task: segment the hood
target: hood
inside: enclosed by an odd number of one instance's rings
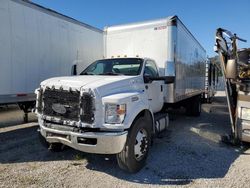
[[[136,84],[133,83],[138,82],[138,78],[140,81],[140,76],[106,76],[100,75],[102,76],[96,75],[95,76],[89,75],[83,75],[81,76],[57,77],[48,79],[42,82],[41,85],[43,87],[55,87],[55,89],[60,89],[58,88],[63,87],[64,90],[69,90],[67,89],[71,88],[75,90],[79,90],[82,88],[86,88],[97,89],[98,93],[102,93],[102,95],[104,95],[112,90],[118,90],[121,88],[125,88],[123,89],[129,90],[128,86],[129,87],[134,87]]]

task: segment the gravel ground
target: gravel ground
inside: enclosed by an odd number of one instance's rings
[[[164,187],[168,186],[173,187],[177,186],[192,187],[249,187],[250,183],[250,150],[248,146],[240,147],[233,147],[220,142],[220,135],[226,134],[230,131],[228,115],[225,98],[222,93],[217,96],[212,104],[203,104],[203,110],[202,115],[198,118],[186,117],[181,110],[175,112],[170,115],[171,118],[169,130],[163,134],[161,138],[156,139],[148,157],[147,164],[139,173],[131,175],[120,170],[117,166],[115,156],[86,154],[69,148],[67,148],[62,152],[53,153],[41,146],[37,137],[37,123],[34,114],[31,114],[31,122],[26,124],[22,124],[22,113],[14,106],[0,109],[0,187],[111,187]]]

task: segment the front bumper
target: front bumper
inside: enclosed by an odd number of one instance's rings
[[[39,122],[41,135],[50,143],[61,143],[68,146],[81,151],[89,153],[106,154],[116,154],[121,152],[125,144],[127,137],[128,132],[127,131],[117,132],[85,132],[81,133],[64,130],[60,130],[49,128],[44,126],[43,123]]]

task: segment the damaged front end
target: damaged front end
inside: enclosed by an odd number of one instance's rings
[[[46,119],[50,121],[56,121],[57,123],[68,124],[80,127],[83,126],[82,123],[89,124],[93,124],[95,119],[94,114],[95,109],[94,100],[94,96],[92,93],[82,92],[75,90],[76,91],[70,90],[68,91],[60,89],[61,90],[46,88],[43,92],[41,89],[40,99],[38,102],[39,106],[38,107],[38,111],[43,115],[43,119]]]
[[[37,112],[41,135],[50,143],[61,143],[81,151],[92,153],[103,153],[110,154],[119,153],[124,146],[126,139],[127,131],[117,132],[104,132],[99,129],[101,128],[95,127],[96,123],[95,119],[96,111],[95,96],[93,91],[89,89],[80,91],[72,88],[65,90],[61,87],[57,89],[54,87],[44,87],[46,88],[41,88],[36,91],[37,96],[36,111]]]

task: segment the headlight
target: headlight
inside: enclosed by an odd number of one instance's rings
[[[126,104],[105,104],[105,123],[115,124],[119,124],[123,123],[126,113]]]
[[[241,119],[248,120],[250,121],[250,108],[243,108],[245,107],[241,108]]]

